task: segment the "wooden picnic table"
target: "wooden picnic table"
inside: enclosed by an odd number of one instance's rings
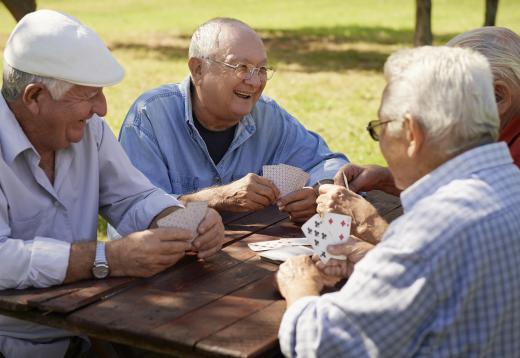
[[[235,214],[224,213],[223,218],[226,228],[226,237],[223,249],[208,260],[197,260],[196,255],[188,255],[170,269],[147,279],[127,278],[113,278],[102,280],[90,280],[43,289],[14,290],[0,291],[0,313],[22,319],[98,338],[162,353],[184,356],[231,356],[235,357],[272,356],[280,354],[277,336],[279,325],[285,309],[285,302],[273,286],[273,274],[279,266],[262,260],[247,247],[248,243],[287,237],[304,237],[299,227],[288,220],[287,215],[278,211],[274,206],[259,212]],[[387,220],[392,220],[402,213],[398,198],[379,192],[369,192],[367,197]]]

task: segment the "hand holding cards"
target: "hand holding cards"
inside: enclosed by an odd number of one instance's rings
[[[302,230],[305,236],[310,240],[314,253],[317,254],[322,262],[327,263],[332,258],[341,259],[345,260],[347,257],[340,255],[336,256],[328,253],[327,248],[328,245],[342,244],[347,242],[350,236],[351,222],[352,220],[350,216],[332,213],[328,213],[324,215],[323,219],[317,214],[312,217],[302,226]]]
[[[185,208],[179,208],[172,213],[157,221],[157,225],[160,227],[174,227],[189,230],[192,234],[192,240],[198,236],[198,232],[197,230],[199,225],[206,215],[208,203],[204,201],[200,202],[189,202]]]
[[[309,179],[309,174],[299,168],[284,164],[277,165],[263,165],[263,177],[264,177],[272,181],[280,191],[282,197],[296,190],[303,188]]]

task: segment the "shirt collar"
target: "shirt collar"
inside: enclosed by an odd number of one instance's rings
[[[499,137],[499,141],[504,141],[509,144],[508,145],[512,144],[513,139],[517,138],[520,134],[520,117],[512,119],[500,132]]]
[[[15,117],[13,112],[11,111],[2,95],[0,95],[0,129],[0,145],[5,161],[9,164],[11,164],[19,154],[28,149],[33,149],[36,154],[33,146],[25,134],[18,121]]]
[[[479,146],[469,150],[451,159],[421,178],[401,193],[401,201],[405,212],[409,212],[419,200],[432,194],[441,187],[458,178],[464,178],[469,176],[473,173],[513,163],[510,153],[506,144],[502,142]]]
[[[196,130],[195,124],[194,124],[192,112],[191,89],[191,76],[189,75],[181,82],[180,86],[181,92],[184,98],[185,106],[185,121],[189,126],[191,128]],[[242,117],[237,128],[235,136],[241,132],[242,128],[246,128],[250,132],[254,131],[255,126],[253,117],[251,113],[250,113],[243,117]]]

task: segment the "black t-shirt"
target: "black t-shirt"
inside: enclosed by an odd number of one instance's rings
[[[222,131],[212,131],[207,129],[201,125],[194,114],[193,115],[194,123],[196,127],[204,141],[206,145],[210,155],[215,165],[219,163],[222,158],[231,144],[232,143],[237,125],[231,127]]]

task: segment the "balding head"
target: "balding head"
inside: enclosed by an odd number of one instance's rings
[[[199,26],[195,31],[192,37],[189,49],[189,58],[195,57],[200,58],[208,58],[212,56],[217,52],[222,50],[225,52],[227,51],[221,47],[225,44],[227,45],[233,37],[248,37],[249,41],[257,42],[263,48],[263,43],[259,36],[250,26],[239,20],[230,18],[214,18]]]

